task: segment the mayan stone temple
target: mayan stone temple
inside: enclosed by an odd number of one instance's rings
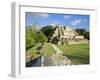
[[[81,35],[80,35],[75,31],[76,30],[71,27],[67,26],[56,25],[53,27],[57,27],[56,28],[51,38],[50,42],[57,44],[77,44],[84,43],[88,43],[88,40],[83,37],[85,36]]]

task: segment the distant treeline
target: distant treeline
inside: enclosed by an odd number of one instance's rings
[[[77,28],[76,31],[79,35],[83,35],[85,38],[89,40],[90,38],[90,32],[85,30],[86,29],[81,29]]]

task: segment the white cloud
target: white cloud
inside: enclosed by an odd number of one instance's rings
[[[33,12],[29,12],[28,11],[27,16],[31,16],[35,18],[39,18],[40,17],[45,18],[49,17],[49,14],[47,13],[40,13],[36,12],[36,13]]]
[[[71,16],[68,15],[64,15],[63,18],[66,19],[70,18]]]
[[[76,19],[73,21],[71,21],[71,24],[74,26],[81,23],[81,19]]]
[[[38,14],[40,16],[45,18],[49,17],[49,14],[47,13],[43,13],[41,14],[42,13]]]

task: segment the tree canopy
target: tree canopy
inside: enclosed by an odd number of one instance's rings
[[[56,28],[57,27],[54,28],[53,26],[49,25],[47,26],[43,26],[45,27],[41,28],[41,30],[45,35],[48,39],[49,42],[51,36],[53,35],[54,31]]]
[[[77,28],[76,31],[79,35],[83,35],[85,38],[89,40],[90,39],[90,35],[89,31],[84,30],[86,29],[81,29]]]
[[[26,30],[26,48],[30,47],[31,46],[36,44],[37,43],[41,43],[47,41],[47,38],[42,31],[35,29],[37,28],[33,26],[31,27],[27,27]]]

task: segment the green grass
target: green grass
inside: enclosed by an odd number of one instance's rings
[[[40,49],[40,53],[38,49],[40,46],[39,42],[38,44],[37,44],[30,49],[26,51],[27,56],[29,56],[33,58],[35,58],[40,55],[48,56],[52,56],[50,55],[55,54],[55,52],[51,44],[49,43],[44,43],[44,46],[43,44],[41,51]]]
[[[31,56],[33,58],[37,57],[39,55],[38,48],[40,45],[39,43],[37,44],[30,49],[26,51],[27,56]]]
[[[52,43],[44,43],[43,48],[42,46],[41,54],[43,54],[45,56],[50,56],[54,54],[55,54],[55,52],[51,44]]]
[[[89,64],[89,44],[72,44],[68,45],[56,45],[60,50],[64,52],[65,56],[66,56],[71,60],[73,64],[77,65],[78,64]],[[47,56],[51,56],[55,54],[55,52],[51,44],[52,43],[44,43],[44,44],[41,50],[40,51],[42,55]],[[38,49],[40,46],[39,42],[38,44],[37,44],[28,50],[26,52],[28,57],[29,56],[33,56],[31,57],[35,58],[41,54],[39,53]]]
[[[71,60],[73,64],[89,64],[89,44],[73,44],[69,45],[55,45],[62,50],[67,57]]]

